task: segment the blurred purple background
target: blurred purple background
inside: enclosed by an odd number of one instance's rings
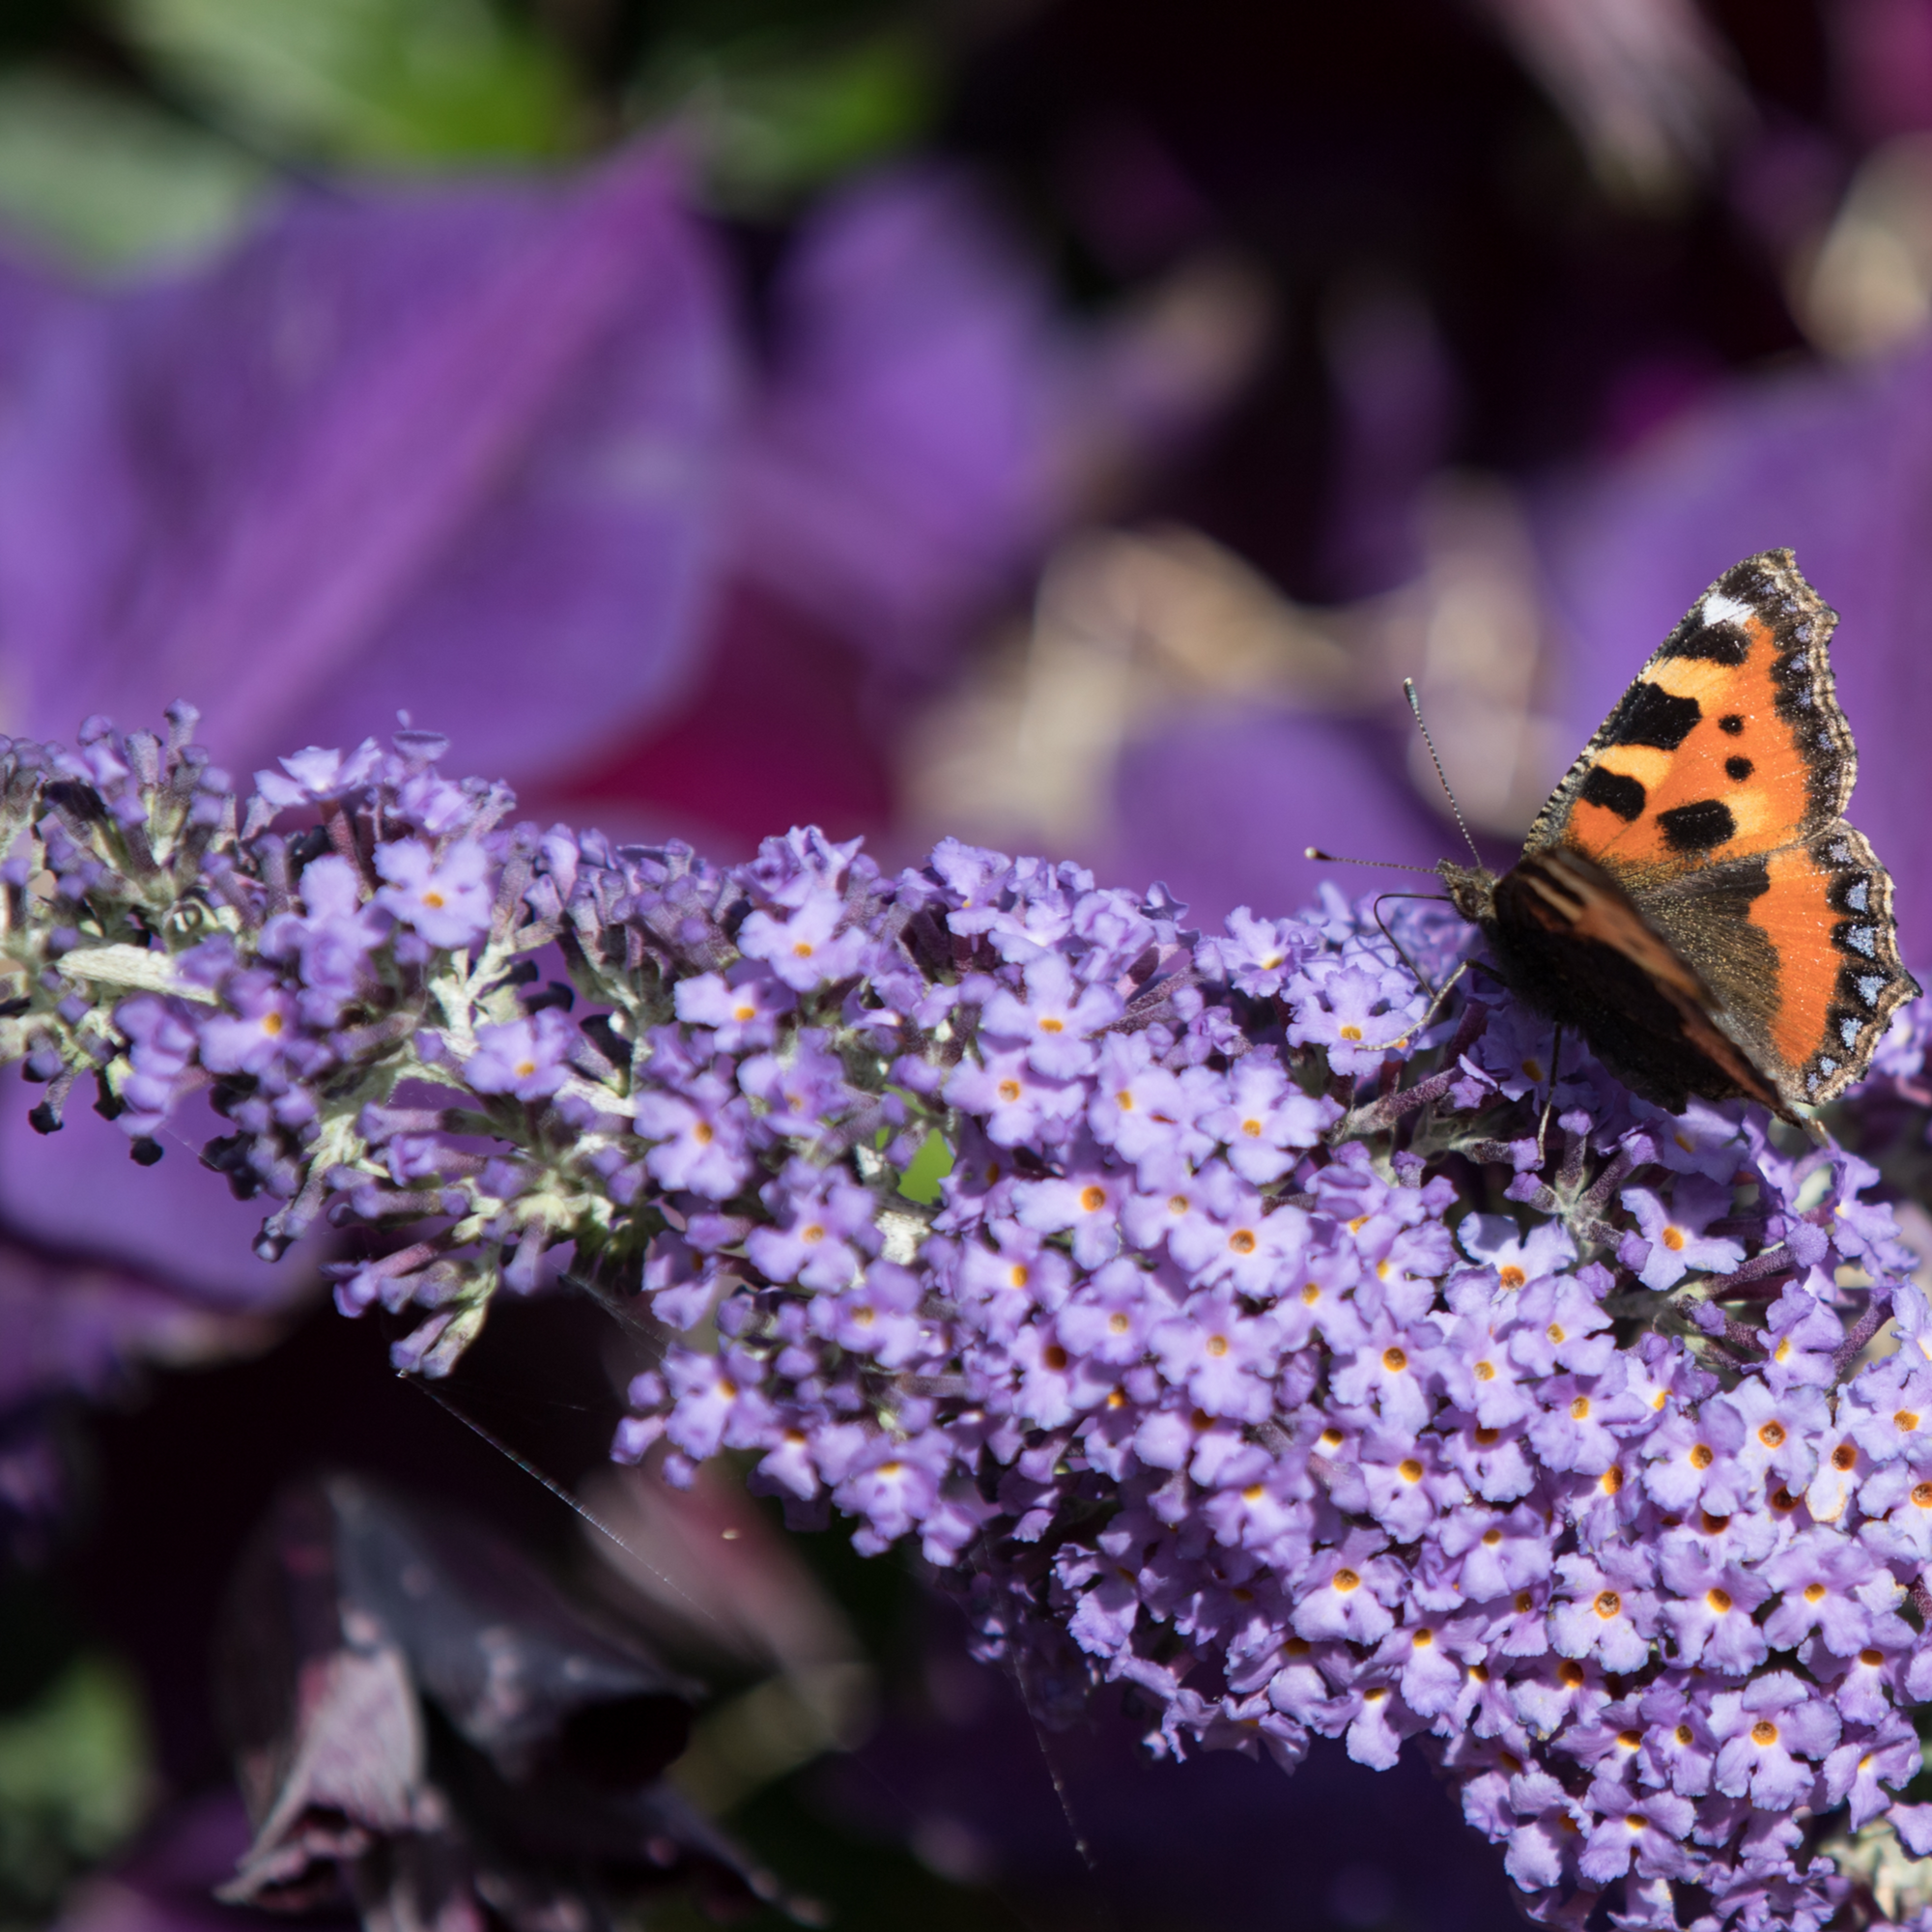
[[[1932,838],[1919,783],[1932,710],[1932,603],[1913,582],[1932,521],[1932,0],[1401,0],[1375,10],[1051,1],[933,9],[904,0],[34,1],[0,19],[0,730],[64,737],[91,711],[135,725],[185,695],[233,770],[416,724],[450,733],[453,764],[512,781],[529,813],[744,856],[762,835],[810,820],[907,863],[941,834],[1078,859],[1124,885],[1162,879],[1205,921],[1304,904],[1321,877],[1303,846],[1428,866],[1456,844],[1399,693],[1415,676],[1466,812],[1498,860],[1650,649],[1718,572],[1750,551],[1786,544],[1842,619],[1833,661],[1863,758],[1854,815],[1893,871],[1907,960],[1932,966]],[[35,1864],[0,1869],[0,1907],[124,1926],[234,1917],[203,1897],[241,1831],[208,1708],[207,1627],[237,1548],[287,1473],[325,1461],[382,1467],[492,1514],[560,1563],[602,1575],[558,1505],[460,1422],[385,1378],[380,1338],[318,1311],[315,1252],[269,1268],[247,1252],[254,1216],[179,1141],[151,1174],[91,1115],[42,1142],[15,1087],[0,1116],[0,1517],[13,1556],[0,1626],[0,1753],[101,1659],[122,1806],[92,1825],[49,1797]],[[810,1549],[815,1580],[747,1517],[768,1598],[821,1605],[877,1717],[764,1759],[707,1802],[843,1924],[1449,1927],[1504,1922],[1502,1882],[1419,1772],[1379,1782],[1330,1754],[1288,1784],[1266,1765],[1144,1766],[1116,1718],[1048,1747],[1094,1857],[1087,1870],[1014,1688],[961,1662],[957,1631],[904,1566]],[[451,1398],[567,1487],[596,1474],[612,1411],[599,1328],[547,1313],[498,1320]],[[744,1697],[793,1668],[753,1646],[709,1662]]]

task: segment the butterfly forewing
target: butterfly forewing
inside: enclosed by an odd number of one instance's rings
[[[1836,617],[1805,582],[1787,550],[1747,558],[1718,579],[1653,656],[1540,813],[1518,867],[1495,887],[1492,936],[1532,1001],[1581,1029],[1640,1092],[1674,1106],[1690,1094],[1759,1098],[1782,1112],[1830,1099],[1863,1073],[1896,1008],[1919,990],[1898,959],[1889,880],[1866,840],[1840,818],[1858,770],[1851,730],[1836,698],[1827,647]]]
[[[1736,565],[1714,583],[1644,667],[1538,818],[1526,849],[1559,842],[1580,851],[1627,883],[1716,860],[1776,850],[1819,833],[1841,814],[1856,778],[1856,755],[1848,724],[1836,700],[1827,647],[1836,617],[1800,575],[1789,552],[1770,552]]]

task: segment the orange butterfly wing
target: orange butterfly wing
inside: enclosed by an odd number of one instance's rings
[[[1743,560],[1716,582],[1648,662],[1537,818],[1519,871],[1528,874],[1541,855],[1576,854],[1595,882],[1584,897],[1592,941],[1651,972],[1628,922],[1604,910],[1606,898],[1623,897],[1641,927],[1691,972],[1711,1026],[1746,1057],[1759,1078],[1747,1078],[1685,1018],[1679,1036],[1708,1065],[1687,1089],[1777,1095],[1778,1111],[1828,1100],[1863,1072],[1895,1009],[1919,990],[1897,957],[1890,880],[1862,837],[1841,820],[1858,770],[1850,727],[1836,699],[1827,648],[1836,615],[1817,597],[1785,550]],[[1508,900],[1547,925],[1548,910],[1514,894]]]
[[[1798,843],[1837,819],[1850,796],[1858,766],[1849,725],[1836,699],[1827,646],[1836,616],[1804,582],[1789,552],[1771,552],[1737,564],[1712,586],[1650,659],[1539,815],[1525,849],[1559,843],[1583,854],[1631,888],[1717,860],[1767,853]]]

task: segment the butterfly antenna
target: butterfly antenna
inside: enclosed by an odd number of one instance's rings
[[[1415,682],[1412,678],[1404,678],[1404,689],[1406,696],[1431,756],[1457,823],[1479,867],[1484,864],[1449,781],[1424,718]]]
[[[1435,875],[1435,868],[1396,862],[1376,861],[1336,855],[1311,844],[1304,848],[1304,857],[1321,863],[1345,864],[1408,871]]]

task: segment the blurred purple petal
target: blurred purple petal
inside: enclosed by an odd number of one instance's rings
[[[26,1122],[32,1096],[14,1071],[0,1078],[0,1214],[12,1230],[55,1250],[82,1249],[172,1285],[172,1293],[154,1291],[169,1307],[265,1315],[281,1312],[316,1288],[313,1246],[272,1264],[256,1259],[251,1247],[264,1214],[263,1204],[236,1201],[221,1177],[199,1164],[202,1143],[230,1129],[204,1102],[189,1105],[172,1125],[165,1159],[156,1168],[142,1168],[128,1158],[127,1135],[83,1104],[70,1107],[61,1132],[42,1137]],[[128,1305],[147,1321],[148,1301]],[[9,1383],[0,1375],[0,1406],[4,1406]],[[165,1350],[172,1359],[192,1350]]]
[[[220,1356],[259,1338],[260,1323],[232,1320],[111,1266],[74,1266],[43,1260],[15,1247],[0,1248],[0,1414],[43,1397],[73,1391],[97,1397],[112,1392],[135,1361],[185,1362]]]
[[[735,561],[754,578],[891,663],[914,664],[1009,581],[1051,527],[1066,424],[1063,343],[1042,279],[1003,232],[979,193],[960,176],[930,170],[872,179],[830,203],[803,234],[778,294],[779,368],[734,484]]]
[[[296,742],[358,739],[405,706],[459,735],[472,763],[528,780],[622,729],[669,696],[696,642],[712,535],[711,482],[730,414],[733,355],[718,277],[707,248],[676,204],[676,173],[663,155],[636,151],[565,189],[498,185],[304,198],[210,270],[95,300],[40,333],[16,364],[0,438],[0,620],[17,727],[61,736],[92,709],[151,722],[175,696],[193,696],[216,758],[246,767]]]
[[[1424,566],[1423,505],[1430,480],[1440,470],[1456,423],[1460,401],[1454,365],[1433,317],[1413,292],[1397,284],[1370,284],[1351,291],[1330,323],[1325,345],[1336,397],[1336,470],[1324,546],[1329,573],[1344,594],[1353,597],[1382,592],[1419,574]]]
[[[1837,689],[1859,741],[1861,779],[1848,814],[1868,837],[1896,880],[1901,951],[1917,965],[1932,960],[1932,819],[1923,807],[1922,769],[1932,734],[1932,684],[1922,670],[1932,647],[1932,601],[1926,597],[1926,521],[1932,514],[1932,353],[1922,349],[1881,369],[1815,374],[1740,388],[1548,511],[1542,535],[1552,595],[1569,635],[1564,706],[1580,747],[1650,653],[1699,594],[1731,562],[1768,547],[1788,546],[1822,597],[1842,614],[1832,649]]]
[[[1312,903],[1322,879],[1334,879],[1350,896],[1365,889],[1360,869],[1319,865],[1303,857],[1309,843],[1352,857],[1432,867],[1461,845],[1452,824],[1435,819],[1410,791],[1399,743],[1371,727],[1288,712],[1202,709],[1126,750],[1116,772],[1115,846],[1107,857],[1110,875],[1135,881],[1161,879],[1189,906],[1189,923],[1211,930],[1235,906],[1246,904],[1264,917],[1280,917]],[[1432,881],[1384,878],[1390,889],[1431,892]]]
[[[79,300],[71,292],[38,272],[28,263],[0,258],[0,385],[10,385],[15,379],[16,368],[42,331],[65,310]]]

